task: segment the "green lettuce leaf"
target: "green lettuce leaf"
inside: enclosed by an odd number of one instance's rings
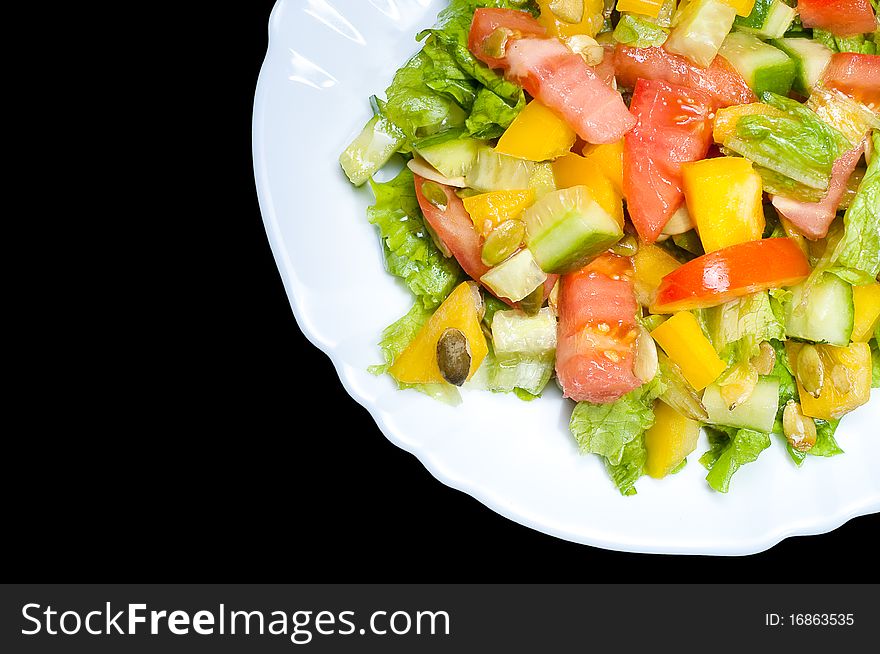
[[[729,491],[731,479],[738,469],[744,465],[756,461],[761,452],[770,447],[770,435],[747,429],[732,430],[728,429],[707,428],[711,449],[700,458],[700,463],[709,470],[706,480],[713,489],[719,492],[725,493]]]
[[[619,43],[632,47],[643,48],[662,45],[666,40],[669,34],[669,30],[632,14],[622,14],[618,23],[612,35],[614,40]]]
[[[432,58],[423,50],[410,59],[395,75],[392,83],[386,91],[386,101],[383,114],[405,134],[407,141],[401,148],[402,153],[411,150],[410,142],[417,138],[427,136],[448,128],[463,125],[467,115],[465,111],[455,100],[445,93],[439,93],[428,86],[426,79],[434,75],[434,64]]]
[[[839,446],[834,437],[835,432],[839,424],[840,420],[828,421],[819,419],[815,419],[817,434],[817,439],[816,444],[806,453],[813,456],[830,457],[845,453]]]
[[[665,391],[666,385],[659,375],[649,383],[623,396],[615,402],[608,404],[594,404],[587,402],[579,402],[571,415],[570,430],[577,442],[581,453],[594,453],[605,457],[611,465],[622,465],[624,459],[626,446],[644,433],[654,422],[652,401]]]
[[[851,284],[860,285],[871,283],[880,275],[880,149],[880,131],[873,134],[874,155],[862,180],[855,197],[844,215],[844,235],[834,251],[834,264],[829,270]]]
[[[605,458],[605,468],[622,495],[629,496],[637,494],[635,483],[644,473],[644,468],[647,458],[644,433],[642,433],[625,445],[621,454],[619,463],[614,464]]]
[[[385,183],[370,182],[376,198],[376,203],[368,208],[368,220],[378,227],[383,246],[386,267],[389,273],[401,278],[425,308],[433,308],[445,299],[461,279],[463,274],[455,259],[444,257],[432,240],[425,227],[416,196],[412,172],[405,166],[394,179]]]
[[[383,355],[384,364],[371,366],[367,369],[373,374],[380,375],[387,373],[397,357],[402,353],[415,337],[433,312],[417,302],[413,306],[408,313],[383,330],[379,345]],[[439,401],[452,405],[458,405],[461,401],[460,393],[456,387],[449,384],[412,384],[400,383],[395,380],[399,389],[412,389],[423,393]]]
[[[726,147],[751,160],[760,166],[774,171],[812,188],[827,190],[834,161],[851,146],[843,135],[820,119],[814,112],[798,102],[770,92],[762,92],[761,97],[764,102],[784,112],[785,116],[755,115],[744,116],[737,121],[735,135],[723,143]]]
[[[500,137],[503,133],[525,106],[526,102],[524,94],[520,88],[517,102],[512,106],[496,94],[485,88],[481,88],[477,94],[470,115],[467,119],[465,125],[472,137],[480,139],[490,139]]]
[[[781,317],[781,307],[775,308],[768,291],[760,291],[731,301],[704,311],[704,318],[710,339],[721,357],[731,363],[741,353],[749,358],[757,354],[757,348],[762,341],[785,340],[784,321]]]
[[[817,28],[813,28],[813,39],[827,46],[834,52],[848,52],[864,54],[877,54],[875,43],[868,38],[863,34],[846,37],[838,37],[827,31]]]

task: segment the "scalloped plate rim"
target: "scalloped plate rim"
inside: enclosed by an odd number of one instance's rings
[[[727,547],[719,545],[714,547],[699,546],[692,548],[682,545],[652,545],[650,541],[620,540],[609,540],[601,536],[601,528],[589,535],[573,533],[531,520],[495,501],[491,492],[477,481],[464,479],[460,476],[441,471],[430,450],[410,443],[386,422],[385,415],[365,397],[355,390],[338,356],[319,333],[309,327],[309,321],[294,290],[294,269],[278,236],[279,226],[264,169],[262,139],[264,126],[261,121],[262,91],[266,83],[265,72],[273,46],[273,30],[279,8],[286,0],[277,0],[269,17],[269,40],[266,56],[261,67],[255,92],[252,129],[252,149],[257,196],[268,240],[288,297],[296,323],[307,339],[330,359],[343,387],[350,397],[367,411],[386,438],[397,446],[413,455],[440,482],[472,497],[493,511],[517,523],[540,532],[568,541],[609,550],[634,553],[688,555],[743,556],[764,552],[788,537],[816,535],[830,532],[856,517],[880,512],[880,501],[854,502],[829,516],[796,526],[784,526],[768,531],[759,537]]]

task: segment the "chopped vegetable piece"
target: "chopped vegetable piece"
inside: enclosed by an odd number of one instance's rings
[[[498,297],[507,298],[513,302],[517,302],[525,298],[534,290],[542,286],[548,277],[537,264],[529,248],[524,248],[502,263],[492,268],[480,278],[480,281]]]
[[[822,76],[822,80],[825,85],[840,90],[863,103],[876,112],[880,110],[880,55],[845,53],[836,53],[831,56],[830,62]]]
[[[796,68],[793,89],[804,95],[809,95],[822,76],[832,57],[832,50],[823,44],[819,42],[804,38],[780,38],[772,41],[773,45],[777,47],[788,55],[795,64]]]
[[[713,61],[732,26],[736,15],[736,9],[722,0],[690,0],[679,12],[664,47],[670,52],[684,56],[699,66],[708,67]]]
[[[867,285],[853,287],[854,319],[854,325],[851,338],[853,342],[868,342],[872,337],[880,322],[880,283],[875,282]]]
[[[612,402],[643,384],[633,371],[635,344],[638,333],[636,318],[638,307],[635,299],[631,280],[632,271],[629,259],[611,254],[603,254],[581,270],[561,277],[558,302],[559,318],[556,371],[565,396],[575,400],[603,404]]]
[[[620,239],[623,234],[620,224],[593,199],[590,189],[583,185],[548,193],[523,213],[523,218],[527,224],[528,244],[542,270],[552,273],[572,272],[584,266],[588,261]]]
[[[814,342],[823,342],[841,346],[847,345],[850,341],[854,323],[853,286],[830,273],[823,273],[815,278],[791,288],[791,298],[785,305],[785,327],[787,336]]]
[[[821,28],[830,32],[836,36],[850,36],[874,31],[878,28],[870,0],[798,0],[797,6],[802,24],[806,27]]]
[[[712,117],[711,98],[705,93],[655,80],[639,80],[633,95],[631,110],[638,119],[636,127],[625,136],[623,186],[630,218],[643,241],[652,243],[657,239],[667,222],[684,200],[681,184],[681,165],[686,162],[695,161],[705,158],[712,139],[711,123]]]
[[[409,384],[442,383],[446,381],[438,364],[437,347],[442,335],[449,329],[458,330],[465,338],[469,349],[470,365],[466,376],[467,380],[476,372],[488,350],[480,324],[482,308],[482,300],[476,284],[472,282],[464,282],[457,287],[432,315],[404,351],[399,354],[389,369],[389,373],[399,382]]]
[[[704,92],[712,96],[713,106],[722,107],[756,101],[756,97],[738,72],[722,57],[716,57],[708,68],[698,66],[682,56],[674,54],[660,47],[636,48],[618,44],[614,52],[614,65],[617,83],[624,88],[634,88],[638,79],[659,80]]]
[[[837,89],[829,88],[821,83],[816,85],[807,101],[806,106],[815,113],[820,119],[843,134],[851,146],[858,146],[865,140],[865,135],[873,129],[880,129],[880,114],[874,113],[863,104]]]
[[[721,45],[719,52],[740,74],[753,91],[760,97],[763,92],[768,91],[787,96],[793,84],[797,69],[795,61],[780,49],[776,48],[753,35],[741,32],[733,32],[726,37]]]
[[[837,365],[848,385],[841,391],[833,382],[823,384],[817,398],[808,392],[799,375],[799,354],[804,347],[812,347],[793,341],[786,341],[785,346],[789,364],[796,379],[804,415],[829,421],[837,419],[869,401],[871,382],[871,352],[868,343],[853,343],[846,347],[827,345],[815,345],[824,370],[833,371]]]
[[[659,14],[661,9],[664,4],[663,0],[617,0],[616,6],[617,12],[630,12],[656,18]]]
[[[488,271],[488,267],[482,261],[481,256],[482,244],[471,219],[462,202],[457,196],[453,188],[426,180],[414,174],[415,191],[418,202],[426,221],[469,276],[477,280]]]
[[[834,162],[831,179],[827,193],[821,201],[813,203],[801,201],[780,196],[773,196],[772,201],[773,206],[784,216],[794,224],[804,236],[813,240],[825,237],[831,224],[835,218],[838,207],[846,189],[848,180],[854,171],[864,149],[863,144],[846,152]]]
[[[810,273],[809,263],[795,242],[787,238],[771,238],[731,246],[699,257],[681,266],[664,277],[658,290],[653,311],[660,313],[672,313],[678,310],[711,307],[760,290],[791,286],[805,279]]]
[[[687,311],[680,311],[651,332],[652,336],[681,371],[690,384],[698,391],[703,389],[718,378],[727,366],[718,356],[712,345],[703,333],[699,324],[693,314]]]
[[[734,25],[737,30],[755,34],[764,38],[777,38],[783,36],[789,28],[797,13],[795,9],[789,6],[782,0],[756,0],[750,13],[745,17],[741,14],[734,20]]]
[[[554,159],[568,152],[574,144],[577,136],[567,123],[538,101],[534,100],[526,105],[525,109],[517,116],[498,141],[495,151],[502,154],[533,161],[542,161]]]
[[[465,208],[470,216],[477,231],[484,237],[497,226],[506,220],[518,218],[526,208],[535,201],[535,192],[530,189],[523,190],[497,191],[467,197],[462,200]]]
[[[613,33],[613,37],[616,42],[633,47],[642,48],[662,45],[667,40],[669,32],[668,30],[640,17],[629,14],[623,14]]]
[[[723,399],[721,386],[714,384],[708,386],[703,396],[703,403],[707,410],[711,424],[750,429],[765,433],[772,431],[778,411],[779,395],[779,383],[776,379],[767,377],[759,380],[748,399],[730,409],[727,402]]]
[[[560,189],[570,188],[576,186],[585,186],[594,200],[623,227],[624,219],[622,197],[611,181],[593,161],[573,153],[569,153],[553,162],[553,169],[556,186]]]
[[[682,264],[663,248],[654,244],[641,244],[633,257],[635,273],[634,279],[636,295],[640,304],[647,307],[651,306],[662,278],[679,267]]]
[[[645,433],[645,446],[648,454],[644,469],[648,475],[655,478],[663,478],[677,468],[697,446],[700,430],[700,423],[684,416],[661,400],[654,403],[654,423]]]
[[[623,162],[624,140],[622,139],[614,143],[597,145],[587,144],[583,149],[582,154],[584,158],[596,164],[603,173],[612,183],[616,191],[622,195],[623,193]]]
[[[582,139],[591,143],[612,143],[617,141],[634,126],[635,120],[628,112],[620,94],[605,84],[579,55],[573,53],[556,39],[522,39],[514,41],[508,48],[506,60],[509,78],[522,85],[527,92],[563,117]]]
[[[491,68],[503,68],[506,46],[510,43],[505,37],[500,43],[496,43],[498,35],[515,34],[521,37],[543,37],[547,35],[547,30],[527,12],[501,8],[478,8],[474,13],[468,40],[468,48],[472,54]]]
[[[785,117],[784,112],[770,105],[760,102],[744,104],[721,108],[716,111],[713,132],[713,137],[716,143],[725,143],[736,135],[736,124],[741,117],[749,115],[768,115],[778,117]]]
[[[762,201],[762,179],[754,172],[751,162],[744,158],[720,157],[682,165],[683,184],[688,210],[695,222],[705,253],[710,252],[743,242],[760,240],[765,226]]]
[[[340,156],[339,161],[346,175],[354,185],[359,186],[365,182],[391,158],[405,140],[404,135],[388,120],[377,114],[366,124],[362,131]]]

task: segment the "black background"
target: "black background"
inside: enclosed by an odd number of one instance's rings
[[[130,125],[113,137],[132,138],[122,159],[107,161],[101,176],[136,176],[136,187],[101,182],[129,207],[124,215],[108,216],[118,231],[100,254],[116,253],[112,264],[85,257],[82,270],[99,269],[101,279],[78,291],[75,313],[54,318],[85,324],[88,340],[61,343],[71,362],[54,365],[39,384],[38,405],[30,414],[37,428],[8,439],[6,464],[9,500],[4,528],[14,575],[29,579],[146,579],[152,581],[432,580],[454,581],[863,581],[876,544],[877,516],[857,518],[829,535],[789,539],[765,554],[745,558],[671,557],[621,554],[572,544],[520,527],[434,479],[413,456],[393,446],[343,389],[328,358],[307,342],[294,320],[263,230],[254,185],[251,152],[251,115],[256,78],[265,52],[270,1],[250,0],[210,8],[211,18],[171,14],[153,35],[142,73],[156,91],[137,90],[127,102],[112,105]],[[162,132],[157,144],[134,142]]]

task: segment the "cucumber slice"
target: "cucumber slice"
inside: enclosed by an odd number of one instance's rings
[[[452,178],[465,176],[470,170],[473,165],[480,147],[485,145],[485,142],[462,136],[463,130],[457,129],[416,141],[411,145],[415,151],[445,177]]]
[[[748,400],[737,406],[731,411],[721,396],[721,387],[717,384],[711,384],[705,389],[702,402],[708,414],[710,424],[722,425],[731,427],[751,429],[764,433],[770,433],[773,428],[778,409],[779,393],[779,380],[768,378],[760,378]]]
[[[734,22],[734,26],[737,30],[754,34],[766,38],[781,38],[789,28],[797,14],[796,9],[789,6],[781,0],[757,0],[749,16],[745,17],[737,16]]]
[[[465,178],[468,186],[480,192],[488,192],[502,190],[518,190],[530,187],[530,183],[535,163],[495,152],[491,147],[479,147],[475,159]]]
[[[804,95],[808,96],[820,78],[831,59],[832,51],[826,46],[821,43],[805,38],[781,38],[773,40],[772,44],[784,52],[795,62],[796,70],[793,86],[794,90]]]
[[[548,273],[567,273],[583,267],[590,259],[622,238],[623,234],[620,224],[594,201],[588,188],[584,186],[576,186],[547,194],[524,212],[523,218],[526,222],[529,246],[540,268]]]
[[[831,273],[824,273],[820,279],[807,288],[809,280],[791,288],[792,296],[790,302],[786,304],[785,327],[788,336],[818,343],[826,343],[839,346],[849,345],[854,323],[854,310],[852,286]]]
[[[796,64],[788,55],[776,48],[763,42],[755,36],[741,32],[735,32],[728,35],[718,52],[742,75],[742,77],[759,98],[762,92],[769,91],[785,96],[790,90],[794,80],[796,71]]]
[[[557,321],[550,308],[544,307],[535,316],[529,316],[518,310],[507,310],[497,311],[494,315],[492,325],[492,337],[496,358],[500,360],[519,357],[540,357],[554,354],[557,342]]]
[[[517,303],[546,281],[547,276],[538,265],[532,253],[527,247],[517,253],[500,264],[491,269],[481,277],[480,281],[494,293]]]
[[[701,67],[709,67],[717,53],[725,37],[729,32],[736,16],[736,10],[721,0],[691,0],[676,16],[673,22],[674,26],[663,46],[669,51],[686,57]]]
[[[339,162],[350,181],[356,186],[360,186],[385,164],[405,141],[405,137],[401,131],[389,121],[377,113],[365,126],[361,132],[340,156]]]

